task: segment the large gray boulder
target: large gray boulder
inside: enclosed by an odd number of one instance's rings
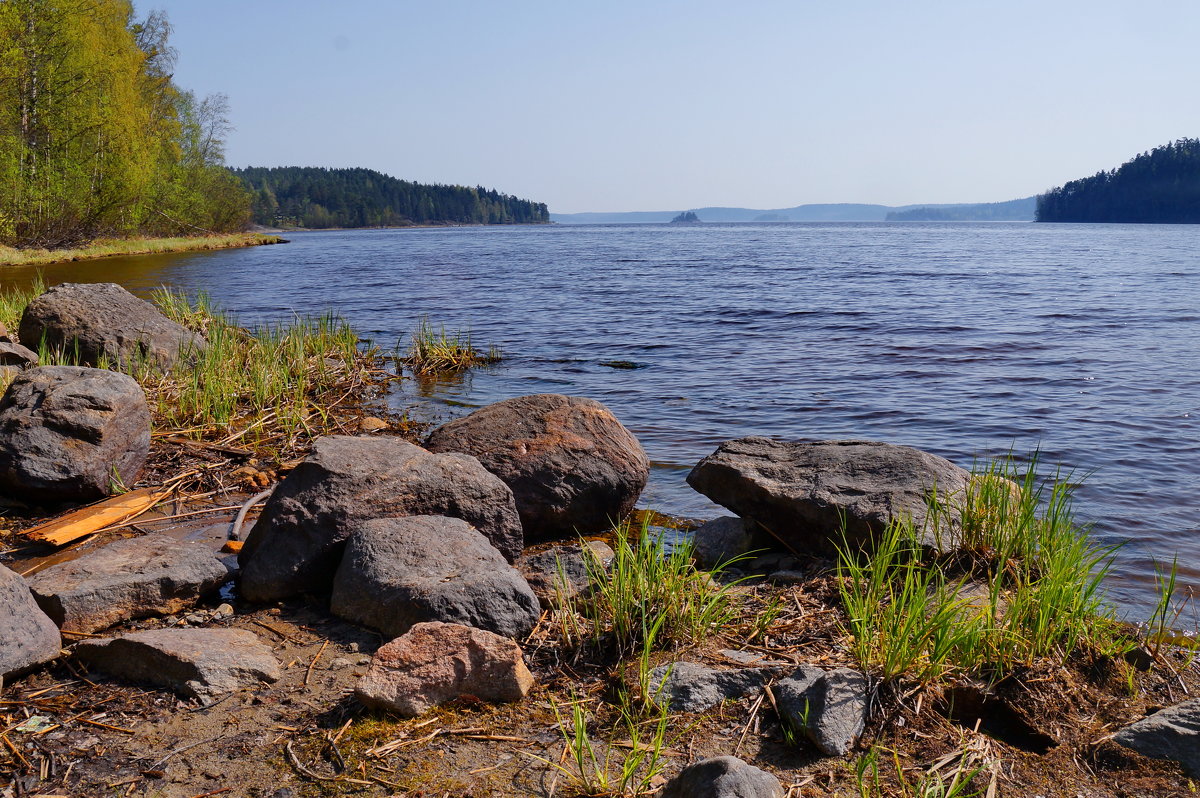
[[[1178,762],[1192,778],[1200,778],[1200,698],[1194,698],[1159,711],[1120,730],[1113,736],[1115,741],[1148,757]]]
[[[639,442],[603,404],[590,399],[551,394],[517,397],[489,405],[434,430],[425,445],[433,452],[464,452],[474,456],[512,489],[527,537],[531,540],[600,533],[629,513],[644,488],[649,474],[649,461]]]
[[[64,630],[92,633],[129,619],[172,614],[194,606],[202,597],[215,591],[231,577],[228,570],[211,547],[203,543],[183,542],[163,534],[151,534],[114,542],[89,552],[76,559],[51,566],[31,577],[30,586],[40,607]]]
[[[61,646],[60,632],[51,619],[44,614],[37,605],[24,578],[6,567],[0,565],[0,686],[8,675],[33,668],[58,656]]]
[[[79,363],[96,366],[103,360],[126,367],[146,363],[162,369],[170,368],[182,354],[198,351],[206,344],[203,338],[169,319],[151,304],[134,296],[116,283],[77,284],[65,283],[53,287],[29,303],[23,313],[18,330],[20,339],[25,346],[36,348],[43,344],[52,349],[62,349],[69,357],[77,357]]]
[[[279,680],[281,673],[279,663],[267,645],[251,632],[240,629],[188,629],[161,629],[132,633],[118,637],[83,641],[74,645],[73,654],[90,665],[122,679],[167,688],[185,697],[195,697],[205,703],[237,689]]]
[[[700,761],[686,767],[664,787],[661,798],[781,798],[784,794],[781,783],[776,777],[735,757],[723,756]]]
[[[656,700],[665,705],[673,712],[702,712],[727,700],[736,699],[762,689],[780,670],[771,667],[723,669],[711,668],[695,662],[680,661],[655,668],[651,673],[651,683],[657,692]]]
[[[950,504],[963,501],[971,476],[969,472],[940,457],[913,448],[878,442],[852,441],[785,442],[759,437],[750,437],[723,442],[718,449],[695,466],[686,480],[693,488],[742,517],[756,521],[787,547],[798,553],[834,553],[841,540],[843,519],[848,545],[868,548],[893,519],[911,518],[923,544],[943,550],[955,547],[960,531],[958,517],[953,510],[943,524],[935,524],[926,509],[933,493]]]
[[[436,516],[416,516],[365,521],[351,535],[333,584],[331,611],[344,619],[379,630],[391,638],[400,635],[418,622],[436,621],[464,624],[515,638],[527,636],[540,617],[539,601],[526,581],[482,535],[462,520]]]
[[[25,370],[16,377],[0,400],[0,489],[24,500],[37,502],[88,501],[107,496],[117,480],[128,486],[136,480],[148,454],[151,434],[149,409],[142,388],[129,376],[105,370],[70,366],[46,366]]]
[[[523,549],[523,534],[510,489],[472,457],[461,454],[435,454],[395,438],[332,436],[316,440],[313,452],[276,489],[249,535],[239,556],[242,573],[241,590],[244,597],[254,601],[270,601],[327,589],[340,562],[346,539],[357,524],[368,519],[417,515],[440,515],[461,518],[485,536],[511,562]]]
[[[790,677],[777,682],[773,688],[777,708],[783,722],[807,737],[824,753],[832,757],[846,754],[857,740],[865,725],[868,695],[868,683],[866,677],[858,671],[843,668],[826,671],[815,666],[801,666]]]
[[[415,625],[409,631],[378,649],[367,671],[356,686],[355,695],[366,706],[393,712],[413,718],[438,705],[465,695],[492,702],[519,702],[533,685],[534,680],[526,665],[519,645],[514,641],[483,630],[457,624],[430,622]]]

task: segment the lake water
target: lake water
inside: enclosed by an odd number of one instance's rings
[[[641,439],[654,465],[641,505],[688,517],[714,517],[722,512],[683,481],[691,466],[724,439],[754,434],[794,439],[876,439],[917,446],[969,467],[975,459],[1040,448],[1043,462],[1075,472],[1079,513],[1105,542],[1124,542],[1109,591],[1135,617],[1141,617],[1153,595],[1153,561],[1179,556],[1182,583],[1195,590],[1200,579],[1200,226],[838,223],[834,224],[563,226],[295,233],[289,245],[196,254],[126,258],[49,267],[47,281],[116,281],[143,295],[160,283],[209,293],[246,323],[335,309],[384,346],[406,337],[423,315],[449,329],[470,328],[477,344],[500,346],[504,364],[447,381],[405,381],[395,401],[425,419],[447,419],[501,398],[540,392],[572,393],[601,400]],[[637,369],[611,368],[609,361],[632,361]]]

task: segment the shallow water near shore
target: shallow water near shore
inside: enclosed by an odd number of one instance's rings
[[[654,465],[642,506],[689,517],[711,518],[723,512],[684,483],[688,469],[724,439],[754,434],[793,439],[877,439],[920,447],[970,467],[973,460],[1040,449],[1044,467],[1060,466],[1080,483],[1076,508],[1104,543],[1120,545],[1110,593],[1135,621],[1145,616],[1153,600],[1153,562],[1179,557],[1180,585],[1200,589],[1200,333],[1200,226],[799,223],[795,224],[576,226],[417,229],[298,233],[284,246],[107,260],[41,267],[47,281],[116,281],[144,296],[161,283],[208,293],[247,324],[334,308],[384,347],[406,338],[422,315],[451,330],[470,328],[477,345],[499,345],[505,362],[451,379],[404,382],[394,402],[429,420],[444,420],[501,398],[545,391],[583,395],[605,402],[642,441]],[[31,280],[34,270],[10,269],[6,282]]]

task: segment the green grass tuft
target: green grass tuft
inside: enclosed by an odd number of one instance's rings
[[[469,331],[448,333],[444,326],[435,329],[427,318],[422,318],[412,336],[402,363],[419,376],[451,371],[459,371],[476,366],[497,363],[502,359],[498,349],[491,347],[486,351],[477,349],[473,346]]]

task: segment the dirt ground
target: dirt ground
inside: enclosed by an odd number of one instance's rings
[[[281,681],[241,691],[206,707],[161,690],[122,685],[67,658],[3,688],[0,706],[0,796],[156,796],[163,798],[225,796],[564,796],[581,794],[569,776],[548,763],[571,769],[553,706],[586,699],[601,707],[621,678],[611,664],[565,662],[549,617],[524,643],[538,685],[522,704],[497,706],[464,700],[410,721],[366,711],[352,697],[353,686],[383,638],[335,619],[322,609],[321,598],[275,606],[243,606],[230,591],[186,615],[131,623],[128,628],[154,628],[178,623],[248,629],[270,644],[285,667]],[[1027,672],[1001,686],[991,704],[953,719],[946,715],[946,694],[930,691],[878,695],[867,732],[851,756],[824,758],[806,743],[788,744],[770,705],[756,696],[732,701],[706,713],[679,716],[669,735],[661,784],[684,764],[708,756],[734,754],[777,775],[791,796],[917,796],[913,785],[928,771],[951,773],[965,755],[981,769],[974,782],[979,795],[1111,798],[1195,795],[1198,787],[1173,764],[1148,760],[1105,739],[1132,719],[1200,692],[1200,674],[1174,657],[1177,672],[1161,667],[1137,675],[1137,696],[1129,697],[1125,669],[1116,663],[1079,662],[1052,672]],[[808,579],[786,586],[748,583],[739,587],[744,620],[698,648],[661,656],[731,666],[752,657],[759,663],[848,664],[830,577],[814,562]],[[788,604],[765,637],[746,643],[753,616],[775,595]],[[212,612],[226,600],[235,606],[234,616],[213,619]],[[598,723],[594,737],[605,740],[604,723]]]

